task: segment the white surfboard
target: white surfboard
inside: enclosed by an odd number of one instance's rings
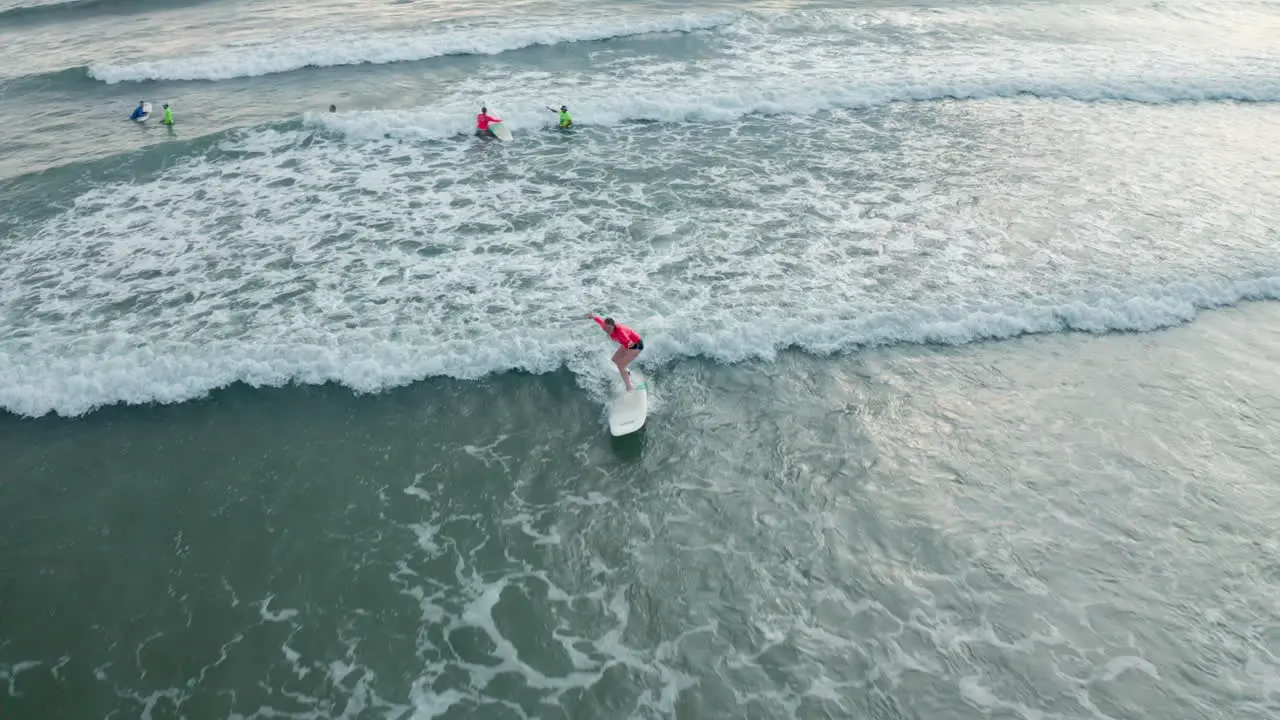
[[[610,433],[615,437],[629,434],[638,430],[644,425],[647,415],[647,379],[637,369],[631,369],[631,378],[634,389],[629,393],[623,388],[610,407],[609,414]]]
[[[150,117],[152,113],[152,107],[150,103],[144,103],[143,108],[144,114],[137,118],[136,119],[137,122],[146,122]]]
[[[491,124],[490,127],[496,137],[503,141],[511,141],[513,138],[511,131],[506,126],[504,122],[499,121],[499,122]]]

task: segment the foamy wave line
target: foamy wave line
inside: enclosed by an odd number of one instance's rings
[[[50,19],[80,13],[110,12],[122,14],[147,11],[153,4],[172,10],[177,5],[193,4],[204,0],[182,0],[176,1],[150,0],[36,0],[36,1],[9,7],[0,7],[0,22],[8,22],[43,18]]]
[[[361,393],[379,392],[436,375],[473,380],[492,373],[516,370],[540,374],[566,367],[585,368],[580,358],[608,354],[598,337],[565,329],[557,340],[551,331],[521,345],[451,342],[440,345],[373,342],[361,337],[339,338],[324,346],[276,346],[222,342],[216,347],[166,341],[113,356],[51,357],[52,353],[0,353],[0,407],[19,415],[36,417],[51,413],[75,417],[110,404],[176,403],[203,397],[213,390],[240,382],[254,387],[336,383]],[[1106,294],[1053,304],[935,310],[919,308],[862,314],[852,318],[726,321],[717,333],[675,328],[671,332],[647,331],[644,365],[660,365],[680,357],[702,356],[726,363],[771,356],[789,346],[824,354],[895,344],[964,344],[1038,334],[1075,331],[1095,333],[1152,331],[1192,321],[1200,311],[1252,301],[1280,299],[1280,275],[1253,279],[1149,287],[1137,294]],[[643,331],[643,317],[632,322]]]
[[[737,13],[717,13],[704,15],[686,14],[645,19],[547,25],[519,28],[469,28],[413,34],[377,34],[361,37],[314,37],[250,47],[222,48],[192,56],[122,64],[96,63],[88,67],[90,77],[111,84],[129,81],[166,80],[221,80],[288,72],[304,68],[414,61],[449,55],[492,55],[533,46],[595,41],[638,35],[669,32],[692,32],[727,25],[741,16]]]
[[[1085,102],[1117,101],[1156,104],[1187,102],[1280,102],[1280,76],[1256,81],[1177,80],[1136,80],[1094,84],[1053,81],[994,80],[989,82],[870,84],[805,91],[776,88],[745,87],[702,92],[677,87],[656,96],[633,94],[570,101],[578,126],[615,126],[630,122],[729,121],[752,115],[811,115],[829,110],[862,108],[892,103],[1009,98],[1024,96]],[[474,107],[462,112],[444,112],[436,109],[384,111],[376,110],[340,114],[310,113],[303,118],[309,123],[360,140],[387,138],[414,139],[440,139],[474,132]],[[498,113],[513,131],[554,126],[555,120],[536,99],[488,99],[487,106]]]

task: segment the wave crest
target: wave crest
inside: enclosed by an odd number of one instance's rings
[[[216,49],[193,56],[127,63],[95,63],[87,70],[92,78],[111,84],[131,81],[178,80],[223,80],[288,72],[308,67],[323,67],[415,61],[451,55],[493,55],[535,46],[597,41],[648,34],[705,30],[731,23],[738,17],[737,13],[684,14],[645,19],[623,19],[606,22],[597,21],[504,28],[471,28],[404,34],[376,34],[353,37],[318,36],[298,38],[268,45]]]

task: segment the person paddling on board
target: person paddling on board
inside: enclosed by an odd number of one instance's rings
[[[585,318],[595,320],[614,341],[618,342],[621,346],[613,355],[612,360],[618,368],[628,392],[633,390],[629,371],[627,367],[639,354],[645,347],[639,334],[630,328],[616,323],[612,318],[602,318],[592,313],[586,313]]]
[[[559,128],[564,129],[572,127],[573,122],[566,105],[562,105],[558,111],[548,105],[549,110],[559,113]]]
[[[487,114],[487,107],[482,107],[480,112],[477,116],[477,134],[484,136],[494,136],[493,132],[490,128],[490,124],[501,122],[499,118],[491,116]]]
[[[130,117],[131,120],[136,120],[142,117],[148,113],[145,109],[145,101],[139,101],[138,105],[133,112]]]
[[[168,104],[164,104],[163,107],[164,111],[163,124],[170,126],[174,126],[174,120],[172,110]]]

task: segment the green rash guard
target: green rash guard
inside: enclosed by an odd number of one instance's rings
[[[174,124],[173,116],[171,108],[165,108],[164,118],[163,123],[170,125]]]
[[[560,128],[569,127],[573,125],[572,119],[570,115],[567,111],[560,111],[559,115],[560,117],[559,122]]]

